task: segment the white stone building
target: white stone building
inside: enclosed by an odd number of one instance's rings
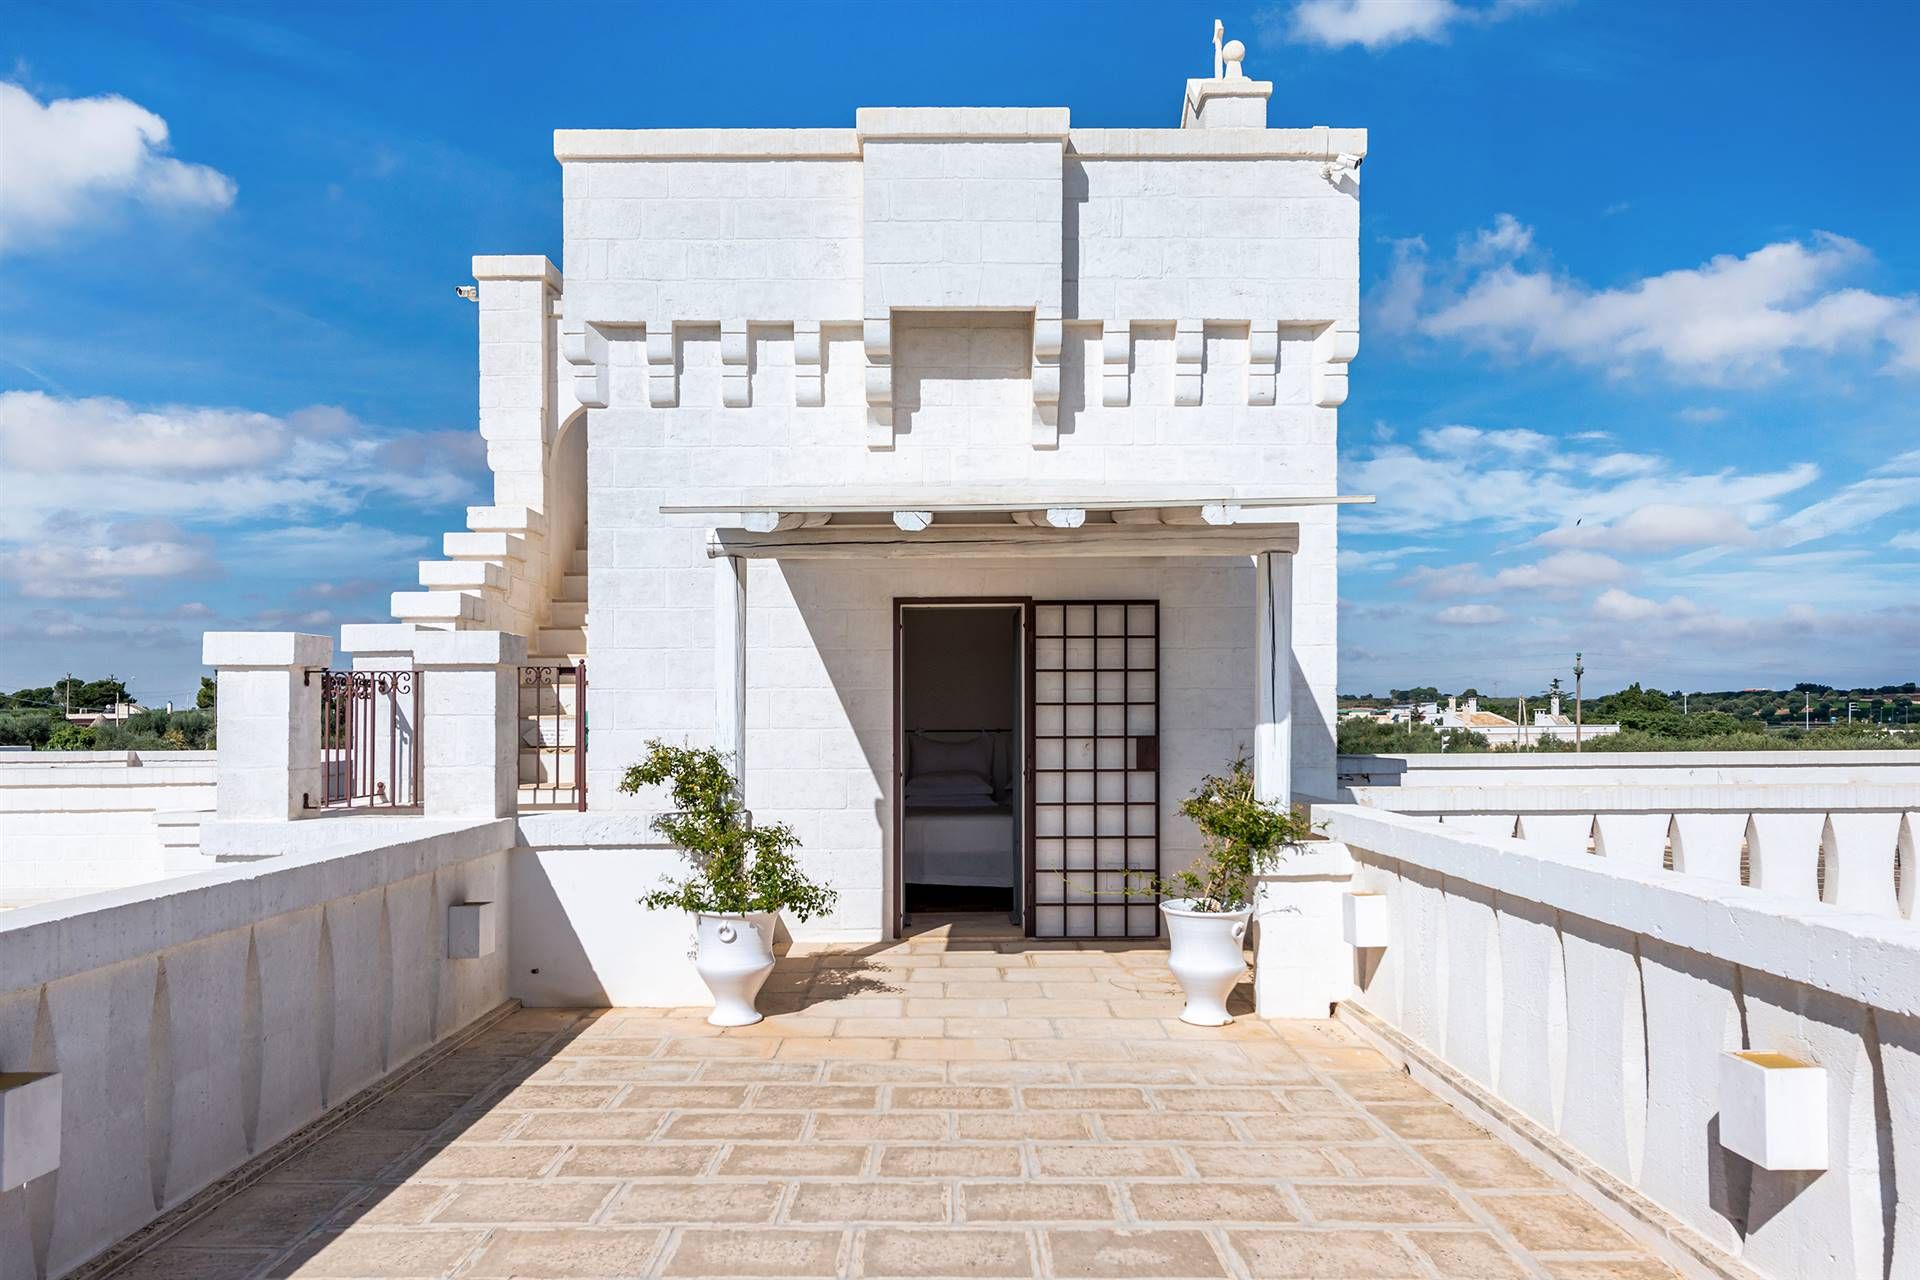
[[[1003,1273],[1166,1274],[1602,1274],[1802,1280],[1919,1275],[1920,752],[1333,755],[1334,421],[1354,341],[1357,132],[1262,129],[1268,87],[1220,69],[1189,87],[1178,131],[1072,131],[1063,111],[871,112],[851,131],[564,134],[568,277],[542,259],[478,259],[483,412],[497,492],[384,623],[346,628],[347,674],[322,635],[209,632],[204,658],[220,670],[218,758],[141,781],[136,759],[19,765],[0,781],[0,854],[47,841],[34,898],[55,896],[87,820],[167,878],[103,861],[73,896],[0,913],[0,1277],[514,1273],[592,1269],[639,1241],[630,1274],[712,1274],[715,1247],[805,1274],[877,1273],[891,1235],[862,1199],[820,1219],[797,1214],[806,1193],[873,1181],[935,1207],[895,1256],[921,1272],[935,1244],[1011,1243]],[[796,826],[843,908],[793,944],[780,1010],[685,1053],[707,995],[687,958],[686,921],[635,901],[680,861],[614,779],[654,734],[745,750],[747,803]],[[929,926],[882,947],[904,913],[994,894],[1035,934],[1136,931],[1135,903],[1104,898],[1146,856],[1177,867],[1191,840],[1166,803],[1246,744],[1267,795],[1306,797],[1325,836],[1258,879],[1252,1015],[1204,1040],[1175,1020],[1159,942],[1059,944]],[[1049,1186],[1147,1173],[1076,1229],[975,1218],[971,1196],[990,1169],[1034,1217]],[[1017,1126],[975,1129],[898,1086],[921,1081],[1021,1096]],[[591,663],[588,812],[555,812],[579,738],[577,659]],[[613,1140],[686,1172],[621,1184],[574,1157]],[[1138,1212],[1159,1188],[1233,1192],[1212,1222]],[[1099,1000],[1059,994],[1061,964],[1107,966]],[[984,962],[1030,982],[995,999],[970,980]],[[770,1179],[758,1220],[730,1208],[755,1169]],[[722,1082],[639,1105],[644,1082]],[[928,961],[970,977],[919,997]],[[1285,1200],[1247,1198],[1254,1180],[1293,1184]],[[321,815],[338,796],[384,812]]]
[[[502,630],[527,635],[533,662],[587,661],[590,808],[646,808],[615,785],[652,737],[711,743],[744,755],[746,802],[759,818],[792,822],[812,862],[842,893],[830,931],[883,937],[897,930],[917,874],[945,887],[1002,888],[1038,934],[1153,933],[1152,901],[1122,896],[1153,870],[1184,866],[1195,838],[1169,802],[1248,751],[1268,795],[1332,793],[1334,748],[1336,427],[1358,338],[1358,175],[1365,130],[1267,127],[1270,87],[1221,58],[1212,77],[1188,81],[1177,129],[1077,128],[1065,108],[862,109],[850,130],[559,130],[565,216],[565,273],[542,258],[478,257],[481,416],[496,493],[393,607],[404,626],[347,627],[342,647],[364,656],[407,651],[409,628]],[[992,815],[925,821],[913,753],[975,768],[954,735],[984,733]],[[523,779],[552,781],[575,762],[535,742],[570,741],[570,722],[528,732]]]

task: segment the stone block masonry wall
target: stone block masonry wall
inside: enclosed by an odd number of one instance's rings
[[[1198,405],[1176,406],[1174,344],[1145,331],[1136,347],[1133,404],[1110,408],[1101,403],[1101,330],[1081,325],[1063,346],[1062,447],[1036,451],[1023,430],[1032,377],[1025,355],[1029,323],[1017,314],[903,314],[894,331],[901,448],[870,452],[860,435],[859,345],[853,330],[827,334],[824,406],[794,407],[792,340],[776,326],[753,330],[752,405],[724,406],[720,331],[683,330],[679,405],[670,411],[623,408],[590,411],[590,464],[593,540],[589,560],[594,616],[590,794],[596,807],[650,807],[652,798],[619,796],[616,781],[651,735],[710,742],[714,730],[712,562],[704,555],[705,521],[657,514],[660,503],[714,500],[766,485],[862,485],[893,493],[948,489],[1131,494],[1171,485],[1323,493],[1333,486],[1333,411],[1308,403],[1310,341],[1289,338],[1281,350],[1278,405],[1247,405],[1248,339],[1245,327],[1219,326],[1208,332]],[[1250,743],[1253,714],[1253,583],[1250,563],[1208,560],[1047,565],[753,564],[748,580],[749,802],[765,818],[794,821],[818,866],[846,894],[839,916],[816,927],[841,934],[876,933],[885,921],[884,848],[891,829],[891,600],[896,596],[984,595],[1159,599],[1164,606],[1164,795],[1177,796]],[[1303,508],[1296,582],[1296,786],[1315,795],[1331,793],[1335,537],[1331,510]],[[610,397],[616,406],[645,400],[647,373],[637,341],[610,344]],[[1192,832],[1168,807],[1162,838],[1170,868],[1193,852]]]
[[[501,1004],[507,997],[507,949],[479,959],[447,960],[446,911],[455,901],[504,901],[512,823],[501,821],[338,847],[0,915],[0,1062],[10,1071],[59,1072],[61,1082],[59,1168],[20,1187],[0,1190],[0,1274],[60,1277]]]
[[[1913,1230],[1912,1172],[1920,1158],[1920,981],[1920,928],[1907,921],[1798,901],[1725,881],[1457,831],[1425,819],[1348,806],[1315,806],[1333,839],[1345,841],[1358,864],[1354,888],[1387,895],[1390,936],[1385,948],[1356,956],[1353,1019],[1414,1066],[1416,1077],[1451,1089],[1505,1124],[1514,1143],[1596,1189],[1603,1205],[1655,1226],[1671,1260],[1740,1265],[1777,1280],[1909,1275],[1920,1271],[1920,1233]],[[1825,1068],[1825,1171],[1767,1171],[1720,1146],[1720,1061],[1727,1050],[1766,1051]]]

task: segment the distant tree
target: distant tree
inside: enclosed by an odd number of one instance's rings
[[[95,745],[93,730],[62,719],[54,725],[45,744],[48,750],[93,750]]]
[[[209,711],[215,710],[217,705],[217,683],[213,677],[201,676],[200,685],[196,695],[195,704],[197,708]]]

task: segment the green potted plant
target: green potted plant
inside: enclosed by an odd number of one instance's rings
[[[750,1025],[761,1018],[753,1003],[774,965],[772,945],[779,914],[784,908],[803,921],[831,910],[838,894],[806,878],[793,857],[801,842],[787,824],[755,825],[739,799],[739,788],[726,757],[715,749],[675,746],[652,739],[641,762],[628,768],[619,789],[631,795],[646,787],[666,785],[673,809],[654,818],[652,827],[681,850],[691,869],[682,879],[669,878],[639,901],[650,909],[679,909],[693,917],[696,936],[695,967],[716,999],[709,1023],[724,1026]]]
[[[1226,776],[1207,775],[1179,809],[1201,832],[1205,851],[1193,867],[1154,883],[1170,942],[1169,967],[1188,997],[1180,1019],[1194,1025],[1219,1026],[1232,1021],[1224,1000],[1245,971],[1243,941],[1251,914],[1251,877],[1274,866],[1310,835],[1312,824],[1289,808],[1257,799],[1250,762],[1244,756],[1235,760]]]

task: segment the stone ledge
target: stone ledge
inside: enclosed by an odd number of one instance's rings
[[[557,290],[563,287],[563,277],[558,268],[544,255],[475,255],[470,263],[474,280],[539,280]]]
[[[862,141],[990,137],[1009,140],[1065,139],[1070,131],[1070,110],[1063,107],[1029,108],[1007,107],[964,108],[918,107],[869,107],[856,110],[856,131]]]
[[[1327,160],[1341,154],[1367,155],[1367,129],[1318,127],[1299,129],[1212,128],[1203,129],[1074,129],[1069,132],[1069,154],[1094,159],[1203,158],[1247,158]]]
[[[562,163],[586,161],[760,158],[771,159],[856,159],[859,154],[858,135],[854,129],[695,129],[641,130],[595,129],[561,129],[554,132],[554,154]]]
[[[270,632],[208,631],[203,636],[203,664],[221,669],[325,667],[332,661],[333,641],[327,637],[303,633]]]

